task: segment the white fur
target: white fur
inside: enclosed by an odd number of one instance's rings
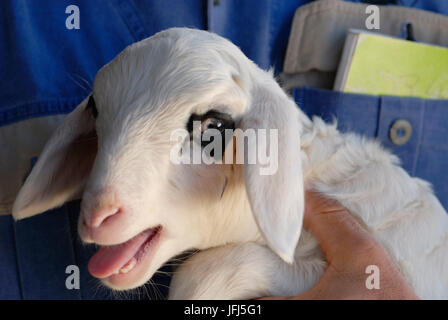
[[[153,255],[140,270],[118,281],[102,280],[113,289],[127,289],[143,285],[162,264],[175,255],[192,248],[203,250],[189,258],[175,273],[170,290],[170,298],[208,299],[213,298],[240,299],[268,295],[293,295],[311,288],[323,273],[326,265],[315,238],[302,229],[303,188],[311,188],[339,201],[353,213],[388,251],[415,292],[422,298],[448,298],[448,216],[426,182],[409,176],[398,164],[398,159],[373,142],[352,134],[342,134],[319,118],[308,119],[275,82],[270,73],[261,70],[227,40],[205,31],[175,28],[164,31],[129,47],[98,72],[93,91],[99,113],[98,119],[94,122],[85,108],[86,100],[69,116],[48,143],[14,203],[13,214],[16,219],[28,217],[83,195],[79,232],[83,241],[106,245],[120,244],[144,230],[160,224],[163,228],[160,242]],[[184,127],[191,113],[204,113],[212,108],[232,114],[239,128],[274,128],[279,130],[279,169],[274,176],[259,176],[257,165],[175,165],[169,161],[171,131]],[[81,221],[98,219],[98,208],[120,205],[124,212],[92,232],[87,232]]]

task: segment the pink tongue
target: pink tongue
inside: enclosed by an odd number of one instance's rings
[[[89,261],[88,268],[90,274],[97,278],[106,278],[118,272],[138,251],[143,244],[156,229],[151,229],[141,233],[124,243],[118,245],[102,247]]]

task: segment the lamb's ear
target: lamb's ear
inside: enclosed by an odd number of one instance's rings
[[[242,129],[256,129],[257,133],[257,153],[268,155],[271,165],[263,166],[258,156],[255,164],[244,164],[244,175],[247,192],[253,214],[260,230],[271,249],[286,262],[292,263],[296,246],[301,232],[304,208],[304,192],[301,159],[300,154],[300,143],[299,112],[296,105],[274,82],[275,88],[255,88],[252,92],[253,99],[248,114],[244,115],[239,126]],[[257,129],[266,129],[267,139],[259,139],[261,131]],[[269,134],[273,129],[278,131],[277,139]],[[245,163],[249,160],[246,154]],[[274,165],[277,160],[278,168]],[[248,144],[245,149],[248,153]],[[274,148],[276,143],[279,148]]]
[[[89,100],[89,96],[70,113],[46,144],[37,162],[28,176],[17,197],[13,206],[12,215],[15,220],[26,218],[61,205],[65,202],[77,198],[80,194],[92,167],[97,151],[97,139],[92,111],[86,108]]]

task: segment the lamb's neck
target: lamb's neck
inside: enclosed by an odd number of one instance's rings
[[[332,157],[340,148],[345,142],[342,134],[337,130],[335,125],[331,125],[324,123],[320,118],[316,119],[311,124],[304,126],[303,131],[300,133],[301,137],[301,164],[303,172],[305,186],[312,176],[323,167],[328,165]]]
[[[304,130],[302,137],[302,166],[304,174],[305,189],[314,189],[338,201],[352,213],[357,216],[371,228],[380,228],[386,221],[393,220],[395,214],[399,215],[399,211],[417,199],[420,192],[428,192],[426,186],[409,176],[398,164],[398,158],[382,148],[379,143],[351,133],[343,134],[337,131],[335,126],[328,125],[319,119],[314,119],[313,124],[309,130]]]

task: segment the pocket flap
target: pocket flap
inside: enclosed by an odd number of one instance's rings
[[[366,19],[371,15],[365,12],[368,5],[336,0],[319,0],[303,6],[296,10],[291,31],[283,70],[287,87],[313,86],[323,88],[331,88],[343,49],[346,34],[349,28],[366,30]],[[415,38],[420,42],[430,43],[442,46],[448,46],[448,18],[443,15],[421,10],[396,6],[379,6],[380,30],[367,30],[371,32],[376,32],[402,38],[403,26],[408,23],[412,24]]]

